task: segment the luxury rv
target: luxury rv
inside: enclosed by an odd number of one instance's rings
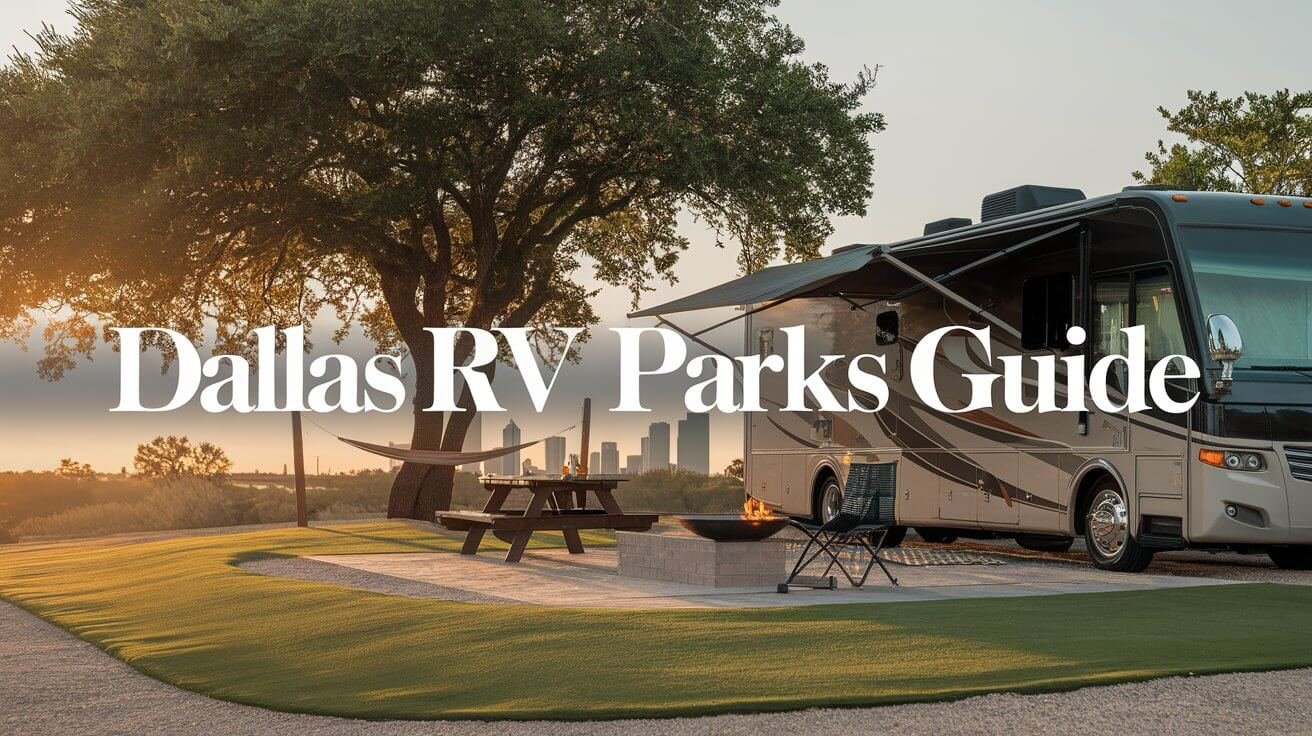
[[[745,469],[748,492],[782,513],[824,520],[838,512],[851,467],[859,463],[895,463],[894,535],[913,527],[926,540],[949,542],[961,537],[1008,536],[1033,549],[1065,550],[1080,536],[1097,567],[1141,572],[1159,550],[1198,548],[1266,553],[1279,567],[1312,568],[1312,199],[1135,188],[1088,200],[1079,190],[1024,186],[985,197],[980,223],[957,217],[927,224],[922,237],[894,244],[848,246],[826,258],[772,268],[632,316],[656,316],[675,329],[669,314],[713,307],[739,306],[748,351],[777,352],[782,328],[805,324],[809,372],[824,354],[884,353],[890,398],[880,413],[783,411],[784,378],[763,373],[761,393],[775,407],[745,419]],[[1201,369],[1201,378],[1167,378],[1172,398],[1200,397],[1188,413],[1049,412],[1010,413],[1004,407],[996,380],[993,409],[956,413],[935,412],[919,401],[907,371],[910,352],[927,333],[948,325],[992,328],[992,355],[1083,355],[1085,365],[1126,351],[1124,327],[1144,326],[1149,364],[1169,355],[1189,355]],[[969,394],[964,374],[997,371],[973,337],[954,330],[935,353],[935,381],[946,404],[963,407]],[[825,381],[844,389],[846,370],[838,363],[826,370]],[[1088,338],[1078,347],[1066,342],[1069,326],[1084,326]],[[1111,377],[1113,393],[1129,380],[1124,371]]]

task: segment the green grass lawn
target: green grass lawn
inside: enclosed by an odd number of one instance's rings
[[[125,544],[73,542],[34,548],[0,548],[0,595],[88,640],[145,673],[201,694],[280,710],[370,718],[587,718],[683,715],[948,699],[986,692],[1054,690],[1180,674],[1312,666],[1312,587],[1237,585],[1135,592],[911,603],[730,610],[618,611],[466,604],[386,596],[321,584],[272,578],[242,571],[234,563],[257,556],[457,550],[459,539],[393,522],[303,530],[292,529]]]

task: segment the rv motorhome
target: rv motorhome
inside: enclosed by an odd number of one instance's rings
[[[765,372],[760,391],[772,408],[745,418],[745,479],[749,493],[782,513],[824,520],[837,512],[852,464],[895,463],[895,523],[935,542],[982,536],[1014,537],[1027,548],[1063,550],[1081,535],[1098,568],[1141,572],[1158,550],[1201,548],[1264,552],[1280,567],[1312,568],[1312,199],[1135,188],[1088,200],[1078,190],[1026,186],[987,196],[979,224],[958,217],[928,224],[922,237],[890,245],[851,245],[826,258],[770,268],[688,297],[634,313],[679,329],[664,314],[738,305],[749,352],[778,352],[783,327],[806,325],[807,371],[819,367],[821,355],[885,354],[889,399],[882,412],[784,412],[784,378]],[[1187,413],[1009,412],[997,395],[991,409],[949,414],[929,409],[912,389],[907,363],[912,350],[930,331],[949,325],[992,328],[992,355],[1083,355],[1086,363],[1126,352],[1124,327],[1143,326],[1149,364],[1169,355],[1189,355],[1202,369],[1201,379],[1167,379],[1173,398],[1201,397]],[[964,374],[996,371],[972,337],[956,330],[938,346],[933,377],[946,404],[963,407],[969,394]],[[823,374],[836,388],[847,389],[845,366],[835,364]],[[1088,338],[1078,347],[1066,342],[1068,327],[1083,326]],[[1123,371],[1111,379],[1113,393],[1128,380]]]

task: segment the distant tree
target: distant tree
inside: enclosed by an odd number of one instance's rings
[[[233,465],[224,451],[215,445],[207,442],[202,442],[191,451],[189,462],[190,475],[213,480],[221,480],[228,476]]]
[[[59,466],[54,472],[57,476],[81,480],[89,479],[95,477],[96,473],[89,464],[78,462],[70,458],[65,458],[60,460]]]
[[[742,459],[735,459],[724,469],[724,475],[734,478],[740,479],[740,480],[744,478],[744,463]]]
[[[336,311],[341,338],[356,324],[383,349],[410,353],[416,387],[412,448],[459,450],[474,412],[430,413],[434,372],[430,328],[588,326],[599,320],[579,275],[586,263],[598,280],[640,294],[667,278],[687,241],[677,231],[677,217],[688,211],[738,243],[741,267],[750,272],[782,254],[788,261],[814,257],[831,230],[831,214],[864,214],[874,163],[868,137],[884,127],[882,116],[860,109],[874,76],[864,71],[850,85],[834,81],[825,67],[803,61],[804,42],[770,13],[777,0],[397,0],[83,0],[73,4],[79,27],[69,36],[47,29],[36,35],[38,50],[0,70],[0,282],[23,287],[0,290],[0,337],[22,338],[40,312],[49,317],[43,375],[56,379],[94,349],[103,325],[172,327],[198,340],[216,325],[216,350],[250,354],[249,330],[267,324],[308,326],[321,310]],[[454,467],[406,464],[395,477],[388,515],[428,519],[449,504]],[[561,347],[541,331],[543,352],[554,357]],[[467,360],[474,340],[459,343],[454,359]]]
[[[1188,142],[1172,144],[1169,148],[1159,139],[1156,151],[1147,153],[1145,157],[1151,167],[1148,173],[1137,171],[1132,174],[1136,181],[1202,191],[1236,191],[1297,196],[1312,196],[1312,92],[1292,93],[1286,89],[1267,95],[1251,92],[1234,99],[1221,98],[1216,92],[1188,91],[1189,103],[1177,112],[1159,108],[1169,131],[1184,135]]]
[[[161,479],[174,479],[186,477],[195,477],[217,480],[225,478],[231,470],[231,462],[220,448],[208,442],[193,446],[187,437],[160,436],[148,443],[139,445],[134,460],[135,471],[143,477]]]

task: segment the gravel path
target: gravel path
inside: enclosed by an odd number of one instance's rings
[[[754,734],[764,732],[896,733],[900,736],[970,734],[1006,732],[1011,736],[1145,732],[1160,736],[1175,734],[1312,734],[1312,700],[1300,696],[1312,690],[1312,669],[1162,680],[1044,695],[991,695],[950,703],[671,720],[576,723],[371,722],[280,713],[214,700],[183,691],[145,676],[89,645],[9,604],[0,604],[0,732],[36,736],[48,734],[116,734],[190,736],[278,734],[387,736],[413,734],[451,734],[475,736],[547,736],[570,733],[626,736],[630,734]]]

